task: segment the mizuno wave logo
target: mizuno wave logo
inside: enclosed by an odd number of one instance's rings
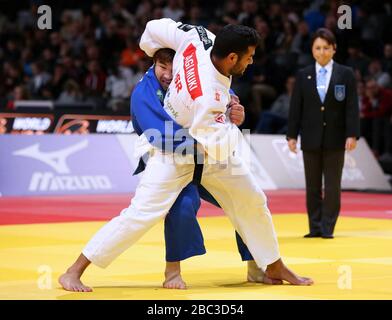
[[[53,168],[57,173],[62,174],[69,174],[70,170],[66,162],[68,157],[73,154],[87,147],[88,145],[88,140],[84,140],[72,146],[56,151],[44,152],[40,151],[40,144],[38,143],[23,149],[18,150],[13,152],[13,155],[20,156],[29,157],[43,162]]]

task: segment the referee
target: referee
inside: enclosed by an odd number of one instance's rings
[[[290,151],[297,152],[297,136],[301,135],[301,148],[303,152],[306,186],[306,200],[309,223],[309,233],[305,235],[306,238],[319,237],[327,239],[333,238],[334,229],[340,211],[341,195],[341,182],[345,151],[355,149],[359,132],[359,109],[355,77],[352,70],[333,61],[333,57],[336,51],[336,40],[334,34],[327,29],[321,28],[316,31],[312,38],[312,53],[316,62],[298,72],[290,106],[287,137],[288,144]],[[322,189],[322,183],[324,177],[324,193]]]

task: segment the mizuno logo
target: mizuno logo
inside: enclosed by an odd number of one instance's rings
[[[40,151],[40,144],[38,143],[23,149],[19,150],[13,152],[14,155],[19,156],[29,157],[41,161],[48,165],[55,170],[58,174],[69,174],[70,170],[66,162],[68,157],[73,154],[87,147],[88,145],[88,140],[84,140],[72,146],[56,151],[44,152]]]

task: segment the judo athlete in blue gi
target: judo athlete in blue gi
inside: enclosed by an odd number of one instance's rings
[[[206,252],[203,237],[196,216],[201,204],[200,198],[220,208],[219,204],[205,188],[200,185],[200,181],[194,175],[194,180],[184,188],[171,208],[165,220],[166,264],[164,287],[174,289],[185,289],[186,285],[181,276],[180,261],[196,255],[201,255]],[[170,49],[159,49],[153,57],[154,64],[136,86],[131,98],[131,112],[134,129],[139,136],[148,130],[155,129],[159,131],[161,139],[152,139],[152,144],[172,153],[181,143],[194,143],[193,138],[187,137],[187,141],[173,139],[176,130],[183,128],[173,121],[163,108],[163,98],[172,79],[172,62],[175,52]],[[236,233],[237,246],[243,261],[248,261],[248,269],[247,280],[253,282],[262,282],[270,284],[280,284],[282,281],[272,280],[266,277],[262,269],[257,266],[251,254],[239,235]],[[239,125],[243,122],[244,115],[242,106],[237,103],[231,105],[230,117],[232,122]],[[143,172],[144,162],[142,158],[135,173]],[[173,127],[165,126],[165,122],[173,122]],[[168,128],[173,128],[173,132],[168,131]]]

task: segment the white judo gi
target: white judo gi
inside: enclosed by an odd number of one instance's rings
[[[188,129],[190,134],[208,155],[204,167],[201,183],[217,200],[250,251],[259,267],[264,267],[280,259],[278,244],[270,212],[267,206],[266,197],[248,168],[241,159],[239,155],[234,152],[241,134],[237,127],[226,117],[227,107],[230,101],[230,90],[231,79],[218,72],[211,61],[210,54],[215,36],[203,28],[177,23],[170,19],[151,20],[147,25],[140,42],[140,47],[151,57],[159,48],[171,48],[176,51],[173,63],[173,78],[165,98],[164,108],[174,121]],[[105,267],[130,246],[167,214],[182,189],[192,181],[194,170],[193,155],[182,155],[178,153],[164,152],[150,145],[144,151],[149,150],[150,156],[146,168],[130,205],[97,232],[83,250],[83,254],[95,265]]]

